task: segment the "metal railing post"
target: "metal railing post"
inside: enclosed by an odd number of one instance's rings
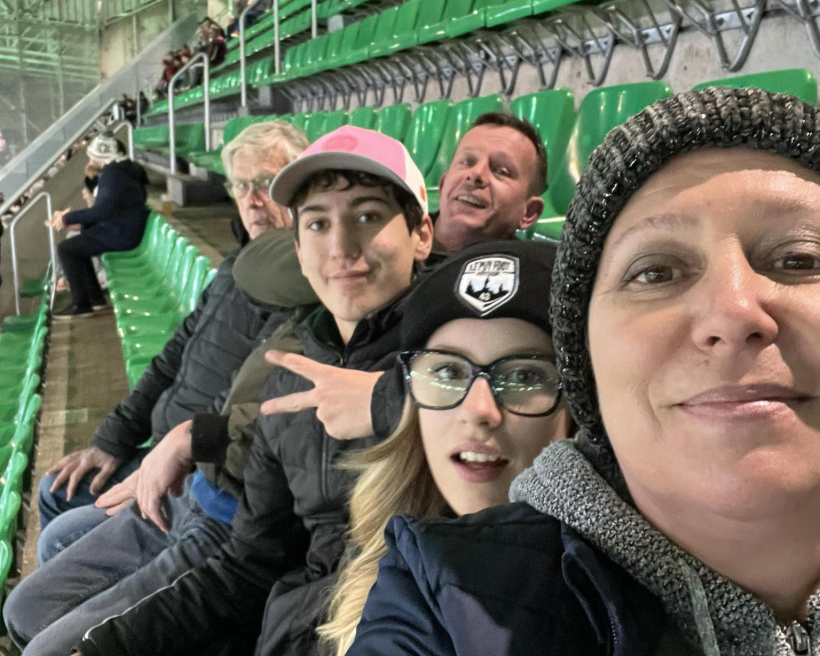
[[[280,35],[279,4],[279,0],[273,0],[274,24],[274,71],[277,75],[281,72]]]
[[[128,155],[130,159],[134,160],[134,150],[133,127],[129,120],[125,120],[115,125],[110,130],[115,134],[123,128],[126,128],[127,133]]]
[[[172,78],[168,87],[168,110],[169,132],[170,164],[170,172],[175,175],[177,171],[175,135],[176,129],[175,123],[174,90],[177,80],[195,64],[201,60],[204,64],[203,80],[204,102],[204,115],[205,147],[208,152],[211,144],[210,131],[210,82],[209,67],[210,63],[206,53],[200,52],[193,56]]]
[[[250,9],[257,4],[261,0],[252,0],[243,10],[239,16],[240,62],[241,98],[241,107],[247,107],[247,102],[246,66],[245,27],[246,16]]]
[[[317,4],[317,0],[311,0],[311,34],[312,38],[316,38],[318,30]]]
[[[47,219],[50,219],[52,215],[52,203],[50,193],[44,191],[39,193],[29,201],[27,205],[19,211],[12,221],[10,227],[10,244],[12,256],[13,281],[14,285],[15,307],[16,314],[20,316],[20,289],[18,260],[16,246],[15,229],[18,222],[34,207],[35,207],[41,198],[46,198],[46,203]],[[52,290],[56,280],[56,252],[53,229],[49,226],[49,239],[50,255],[52,274]]]

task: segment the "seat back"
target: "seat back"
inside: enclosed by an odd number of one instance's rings
[[[405,136],[403,142],[421,172],[425,173],[432,167],[445,130],[449,113],[452,109],[453,103],[448,99],[441,99],[420,105],[413,114]]]
[[[790,94],[811,105],[816,105],[818,100],[817,82],[815,77],[808,69],[788,69],[731,77],[702,83],[695,86],[692,90],[699,91],[712,86],[737,88],[754,87],[760,88],[771,93],[785,93]]]
[[[381,133],[394,138],[400,141],[404,139],[411,121],[413,114],[410,104],[404,103],[402,104],[387,106],[380,109],[376,117],[374,129]]]
[[[169,264],[165,272],[165,283],[172,289],[179,274],[184,257],[184,253],[190,242],[186,237],[180,236],[175,241],[169,261]]]
[[[353,50],[365,49],[369,47],[375,34],[377,34],[380,20],[382,14],[377,14],[368,17],[358,23],[359,27],[353,47]],[[347,51],[342,52],[343,56]]]
[[[347,124],[348,120],[348,114],[346,110],[340,109],[328,113],[325,117],[322,127],[321,136],[322,136]]]
[[[199,252],[196,246],[188,244],[185,248],[184,252],[180,259],[180,262],[174,282],[174,286],[173,290],[176,298],[183,302],[185,301],[184,295],[185,291],[188,286],[193,264]]]
[[[650,81],[602,88],[590,91],[581,103],[567,149],[548,193],[553,216],[564,216],[575,191],[575,186],[581,174],[586,170],[590,156],[595,148],[600,144],[611,129],[620,125],[652,103],[672,95],[672,90],[665,81]]]
[[[369,129],[373,129],[376,122],[376,110],[372,107],[360,107],[351,112],[348,118],[348,124],[352,126]]]
[[[216,269],[212,275],[208,272],[211,265],[210,259],[204,256],[197,256],[194,261],[188,278],[186,287],[182,295],[184,304],[188,313],[193,312],[196,307],[197,303],[202,292],[211,281],[216,274]]]
[[[449,3],[444,0],[421,0],[421,4],[419,8],[415,26],[415,30],[422,30],[441,21],[446,7]]]
[[[548,172],[547,181],[554,179],[571,134],[575,118],[573,91],[566,89],[553,89],[526,95],[515,99],[510,105],[510,112],[519,118],[526,120],[533,125],[544,143],[547,153]]]
[[[324,122],[328,112],[322,111],[318,111],[308,115],[305,122],[304,131],[308,139],[311,143],[320,137],[323,133]]]
[[[446,172],[449,167],[459,141],[465,132],[470,129],[478,116],[491,111],[499,111],[503,109],[503,98],[499,93],[488,96],[466,100],[459,103],[453,107],[449,114],[447,123],[435,161],[425,176],[425,180],[428,187],[437,187],[441,176]]]

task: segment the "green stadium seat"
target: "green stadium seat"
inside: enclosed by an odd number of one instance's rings
[[[500,93],[488,96],[466,100],[455,105],[449,113],[440,146],[437,152],[436,158],[431,167],[425,174],[425,182],[427,187],[428,201],[431,211],[438,211],[438,185],[441,177],[449,167],[459,141],[463,135],[472,125],[478,116],[487,112],[502,110],[504,106],[503,99]]]
[[[510,105],[510,112],[519,118],[526,119],[534,126],[546,147],[548,167],[548,187],[544,194],[545,206],[549,201],[549,189],[551,181],[556,177],[571,134],[575,118],[574,99],[572,92],[566,89],[555,89],[530,94],[516,98]],[[533,224],[527,233],[530,238],[545,231],[548,237],[554,239],[560,237],[561,223],[557,225],[552,218],[546,217],[546,222]]]
[[[538,15],[554,11],[570,4],[574,4],[574,0],[532,0],[532,15]],[[579,4],[597,4],[594,2],[583,2]]]
[[[532,15],[533,11],[532,0],[496,0],[493,4],[487,7],[485,11],[485,23],[486,27],[491,28],[507,24],[513,21]]]
[[[306,131],[305,128],[307,120],[310,114],[304,113],[294,115],[291,121],[291,125],[304,132]]]
[[[373,127],[376,131],[401,141],[403,141],[410,125],[412,119],[413,113],[410,105],[406,103],[402,104],[387,106],[379,110]]]
[[[592,151],[601,143],[609,131],[654,102],[672,96],[672,90],[665,81],[651,81],[607,87],[590,91],[581,103],[565,156],[548,191],[549,207],[545,209],[545,217],[553,217],[564,216],[574,193],[577,180],[586,168]]]
[[[494,0],[473,0],[472,4],[471,10],[459,16],[454,18],[446,24],[445,29],[446,35],[450,38],[456,38],[483,28],[486,23],[486,8],[492,4]]]
[[[426,173],[432,167],[446,127],[448,116],[454,104],[448,99],[440,99],[420,105],[413,114],[405,136],[403,142],[409,153],[422,173]]]
[[[350,48],[345,48],[344,43],[347,39],[343,40],[342,48],[330,67],[339,67],[359,63],[368,59],[371,43],[376,36],[391,31],[398,7],[376,15],[370,16],[357,23],[358,27],[354,33],[355,39]],[[352,29],[352,25],[344,31]]]
[[[411,0],[390,11],[396,12],[393,28],[390,33],[382,33],[376,35],[370,49],[370,58],[385,56],[398,51],[415,46],[417,42],[417,35],[415,30],[421,8],[423,3],[437,2],[441,4],[440,0]]]
[[[303,63],[299,67],[297,74],[300,77],[308,76],[317,71],[323,60],[329,44],[330,35],[321,35],[305,43],[304,46],[305,50]]]
[[[303,131],[304,131],[309,141],[313,142],[323,135],[324,122],[328,112],[321,111],[317,111],[306,116],[305,123]]]
[[[350,113],[349,117],[348,124],[357,127],[369,129],[373,129],[376,121],[376,110],[372,107],[360,107]]]
[[[712,86],[737,88],[756,87],[772,93],[785,93],[790,94],[811,105],[816,105],[818,100],[817,82],[815,77],[808,69],[787,69],[732,77],[702,83],[695,86],[693,90],[698,91]]]
[[[320,137],[347,124],[348,120],[348,114],[346,110],[342,109],[330,112],[326,115],[322,127]]]
[[[423,44],[435,41],[439,41],[447,36],[447,25],[461,18],[469,13],[474,0],[442,0],[443,7],[440,20],[419,26],[418,30],[418,43]]]

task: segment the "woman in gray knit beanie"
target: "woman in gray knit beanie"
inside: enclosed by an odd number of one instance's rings
[[[554,443],[512,484],[511,499],[522,502],[446,523],[394,518],[386,539],[395,546],[386,557],[358,631],[390,649],[349,653],[418,653],[394,648],[424,639],[408,627],[425,627],[430,654],[702,654],[706,656],[820,655],[820,236],[820,113],[793,97],[757,90],[711,89],[659,101],[611,132],[593,155],[568,212],[552,283],[553,333],[564,391],[581,430],[577,440]],[[389,595],[400,590],[407,612],[397,613]]]

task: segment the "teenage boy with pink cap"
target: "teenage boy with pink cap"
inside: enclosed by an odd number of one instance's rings
[[[123,614],[110,618],[88,630],[78,648],[81,654],[195,654],[227,635],[255,625],[263,617],[262,636],[255,647],[258,654],[311,654],[317,651],[314,628],[321,619],[328,590],[343,552],[347,520],[346,499],[352,475],[333,466],[347,453],[374,445],[375,437],[346,441],[331,440],[313,408],[295,414],[262,416],[244,474],[245,492],[233,521],[233,535],[217,557],[178,578],[172,586],[153,592]],[[433,240],[423,178],[401,142],[367,130],[347,128],[320,139],[280,173],[271,189],[274,199],[291,209],[301,270],[323,304],[300,327],[302,354],[315,361],[361,371],[380,371],[392,367],[399,345],[399,321],[403,299],[419,265],[429,256]],[[268,399],[311,388],[307,380],[283,368],[273,369],[259,395]]]

